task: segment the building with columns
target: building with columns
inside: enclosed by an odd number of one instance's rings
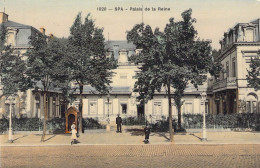
[[[201,86],[197,89],[190,85],[186,89],[183,99],[182,114],[188,113],[193,114],[201,114],[204,110],[208,113],[215,114],[226,114],[238,112],[260,112],[260,105],[259,100],[260,92],[248,87],[246,79],[247,71],[251,58],[256,56],[257,52],[260,48],[260,19],[247,23],[240,23],[235,26],[226,33],[224,33],[224,38],[220,41],[221,47],[221,53],[215,60],[221,62],[225,70],[218,79],[208,76],[208,80]],[[139,70],[137,66],[129,62],[128,58],[132,55],[141,51],[135,48],[133,44],[126,41],[106,41],[107,57],[114,56],[118,62],[118,67],[112,71],[114,72],[111,85],[112,87],[110,94],[106,95],[97,93],[94,88],[88,86],[84,86],[83,91],[83,118],[95,118],[102,122],[106,122],[108,118],[113,122],[119,113],[123,118],[128,117],[145,117],[153,122],[168,117],[168,100],[165,92],[155,93],[154,98],[145,104],[141,104],[135,100],[138,94],[134,89],[134,85],[136,80],[136,74]],[[45,28],[38,30],[31,26],[21,24],[9,20],[7,14],[0,12],[0,24],[4,24],[8,30],[7,43],[11,45],[17,55],[21,56],[26,60],[26,51],[31,48],[29,41],[29,37],[39,33],[45,34]],[[43,118],[43,95],[38,89],[31,89],[25,92],[17,92],[15,99],[15,105],[11,105],[15,115],[18,117],[24,116],[31,117]],[[77,91],[72,94],[71,103],[64,102],[61,95],[56,88],[52,88],[48,93],[47,107],[48,111],[48,118],[61,117],[65,117],[64,112],[71,106],[78,108],[79,104],[79,92]],[[7,115],[10,109],[10,105],[2,92],[0,84],[0,116]],[[203,91],[207,91],[207,99],[206,106],[202,103],[201,94]],[[172,103],[173,117],[177,119],[177,111],[174,103]]]
[[[221,52],[215,60],[218,61],[223,65],[224,71],[220,74],[220,78],[213,81],[212,89],[213,93],[213,113],[218,114],[220,113],[227,114],[239,112],[240,113],[245,113],[260,112],[260,91],[256,91],[252,88],[248,87],[246,78],[251,60],[253,58],[257,55],[258,50],[260,50],[260,19],[258,19],[248,23],[239,23],[225,33],[223,38],[220,42],[221,46]]]
[[[109,95],[95,94],[95,89],[89,86],[84,86],[83,93],[83,118],[95,118],[102,122],[106,122],[109,116],[109,121],[115,121],[116,117],[119,113],[122,118],[131,117],[146,117],[150,122],[154,122],[168,117],[168,99],[165,92],[157,93],[155,94],[154,99],[150,100],[147,104],[141,104],[136,101],[136,97],[138,96],[138,93],[134,91],[134,85],[136,80],[136,74],[139,70],[137,66],[127,60],[131,55],[140,52],[133,44],[126,41],[110,41],[106,43],[106,47],[108,50],[107,57],[114,55],[118,62],[118,67],[113,70],[114,74],[112,78],[112,84],[111,82],[112,89]],[[194,113],[192,114],[202,113],[205,107],[202,103],[200,93],[208,88],[206,82],[204,86],[200,86],[198,90],[191,85],[186,89],[184,98],[182,99],[185,101],[182,107],[182,113]],[[75,98],[71,106],[78,108],[79,102],[79,92],[74,94]],[[177,119],[177,112],[176,107],[172,103],[173,115]]]
[[[37,117],[42,118],[44,114],[43,113],[43,104],[41,100],[43,99],[43,95],[39,91],[34,89],[30,89],[25,92],[18,92],[15,96],[15,103],[11,104],[7,101],[7,97],[3,94],[1,83],[1,77],[0,80],[0,117],[9,115],[10,106],[12,106],[13,115],[17,117]],[[37,29],[32,26],[26,25],[9,20],[8,15],[4,12],[0,12],[0,26],[3,24],[7,29],[7,37],[6,41],[7,45],[11,45],[14,54],[20,57],[25,60],[27,59],[26,55],[26,51],[31,48],[30,41],[29,37],[41,33],[45,35],[45,29],[43,28]],[[54,89],[48,93],[50,96],[48,102],[48,113],[50,118],[55,117],[61,116],[61,110],[66,107],[62,106],[60,102],[61,98],[60,94]]]

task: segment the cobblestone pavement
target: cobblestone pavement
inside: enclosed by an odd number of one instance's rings
[[[244,168],[260,168],[260,145],[255,144],[235,145],[175,145],[167,145],[160,145],[93,145],[79,146],[75,145],[69,146],[60,146],[16,147],[1,147],[0,153],[1,163],[0,167],[71,167],[96,167],[101,168],[114,167],[112,168],[131,167],[137,168],[146,167],[156,167],[160,168],[167,167],[179,167],[190,168],[197,167],[199,168],[204,167],[215,168],[219,167],[224,168],[235,168],[239,167]]]

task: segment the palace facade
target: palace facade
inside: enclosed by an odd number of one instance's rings
[[[221,52],[215,60],[221,62],[225,70],[217,80],[208,75],[208,80],[201,86],[197,89],[190,84],[186,90],[183,99],[182,114],[188,113],[195,114],[203,113],[204,109],[207,113],[216,114],[227,114],[239,112],[260,112],[260,104],[259,100],[260,92],[248,87],[246,79],[247,71],[251,58],[256,56],[257,51],[260,49],[260,18],[250,23],[240,23],[224,34],[224,38],[220,41],[221,47]],[[168,100],[165,92],[156,92],[154,98],[145,104],[141,104],[135,100],[139,93],[135,92],[134,85],[136,80],[136,74],[139,70],[137,66],[129,62],[128,58],[133,54],[140,52],[133,44],[125,41],[106,41],[107,57],[114,56],[118,62],[118,67],[112,71],[114,72],[111,85],[112,91],[107,95],[96,93],[94,88],[88,86],[84,86],[83,91],[83,108],[82,110],[84,118],[95,118],[102,122],[110,121],[114,121],[118,113],[123,117],[146,117],[151,122],[168,117]],[[0,116],[8,116],[10,108],[17,117],[32,117],[43,118],[43,103],[42,105],[43,95],[39,90],[31,89],[25,92],[17,92],[15,99],[15,103],[11,105],[3,93],[0,86]],[[30,49],[29,37],[41,33],[45,34],[45,28],[38,30],[31,26],[25,25],[8,20],[8,15],[0,11],[0,24],[4,24],[8,28],[7,44],[11,44],[15,54],[26,58],[26,51]],[[70,103],[64,102],[60,93],[54,88],[48,92],[48,118],[60,117],[64,117],[67,109],[72,106],[78,108],[79,104],[79,91],[74,92]],[[206,106],[205,107],[200,95],[205,90],[207,94]],[[177,111],[175,106],[172,102],[173,117],[177,119]]]

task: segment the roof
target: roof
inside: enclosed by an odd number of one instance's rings
[[[112,49],[116,46],[118,46],[118,49],[119,51],[123,49],[130,50],[135,50],[136,46],[131,42],[129,43],[126,41],[106,41],[105,44],[105,48],[107,49],[114,50]]]
[[[128,86],[114,86],[110,92],[110,94],[130,94],[132,91],[130,87]],[[99,92],[94,88],[90,86],[85,85],[83,88],[83,94],[99,94]],[[73,94],[78,94],[79,92],[78,86]]]
[[[6,21],[8,22],[5,22],[1,24],[0,25],[4,24],[6,27],[10,27],[21,28],[31,28],[31,26],[22,24],[20,23],[15,22],[11,21]]]
[[[260,18],[259,18],[255,20],[250,23],[256,24],[259,24],[260,22]]]

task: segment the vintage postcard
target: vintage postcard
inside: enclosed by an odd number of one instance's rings
[[[209,167],[260,167],[260,68],[260,0],[118,0],[0,0],[0,167]]]

